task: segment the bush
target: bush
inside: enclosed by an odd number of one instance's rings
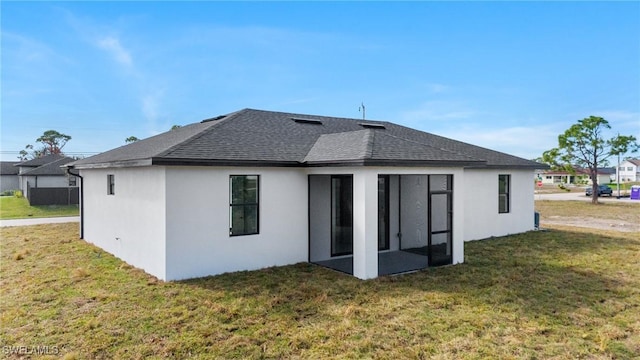
[[[15,190],[13,193],[13,195],[17,198],[23,198],[24,196],[22,191],[20,190]]]
[[[13,196],[14,194],[14,190],[7,190],[1,193],[0,192],[0,196]]]

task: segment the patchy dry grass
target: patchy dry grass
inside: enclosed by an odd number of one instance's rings
[[[38,218],[47,217],[72,216],[79,216],[79,207],[75,205],[66,206],[56,205],[30,206],[28,200],[25,198],[20,198],[12,196],[2,196],[0,199],[0,219]]]
[[[1,228],[1,336],[3,349],[13,346],[48,346],[59,352],[50,358],[84,359],[141,358],[415,358],[456,359],[498,358],[591,358],[595,359],[632,358],[640,355],[640,237],[636,234],[564,228],[465,244],[466,264],[432,269],[416,273],[365,281],[308,264],[237,273],[167,284],[127,265],[99,249],[78,239],[76,223],[18,228]],[[19,357],[4,353],[9,358]]]
[[[612,220],[635,221],[640,221],[640,204],[622,203],[617,203],[601,202],[595,205],[587,201],[559,201],[541,200],[535,202],[536,211],[541,212],[541,217],[564,216],[573,216],[587,218],[599,218]]]

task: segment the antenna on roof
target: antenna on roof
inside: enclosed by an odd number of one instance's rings
[[[365,116],[366,112],[365,106],[362,101],[360,108],[359,106],[359,112],[362,112],[362,119],[365,120]]]

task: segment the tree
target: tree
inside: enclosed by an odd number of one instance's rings
[[[572,171],[577,167],[582,167],[588,169],[592,180],[592,203],[598,204],[597,177],[597,167],[609,165],[607,160],[610,156],[639,151],[640,147],[634,136],[624,136],[618,135],[609,139],[605,139],[603,133],[604,129],[611,129],[609,122],[602,117],[590,116],[590,117],[579,120],[562,134],[558,136],[558,146],[543,153],[543,161],[556,169],[560,168]]]
[[[71,138],[71,136],[61,133],[55,130],[46,130],[36,141],[43,144],[46,150],[46,154],[62,154],[62,149]]]
[[[18,157],[20,160],[25,161],[30,159],[37,158],[52,154],[62,154],[62,149],[71,138],[71,136],[61,133],[55,130],[46,130],[41,136],[36,139],[36,142],[40,143],[43,147],[36,149],[33,145],[29,144],[25,146],[25,149],[21,150]]]
[[[124,140],[127,144],[141,140],[135,136],[130,136]],[[182,125],[173,125],[170,129],[170,130],[174,130],[178,129],[182,127]]]

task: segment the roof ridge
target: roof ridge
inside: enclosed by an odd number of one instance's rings
[[[169,154],[176,148],[184,144],[199,138],[203,136],[213,129],[219,127],[223,123],[225,123],[238,116],[239,114],[244,113],[251,109],[246,108],[241,110],[234,112],[228,114],[216,121],[208,121],[211,123],[204,130],[197,133],[188,138],[181,142],[170,147],[156,155],[151,157],[161,157],[165,156]],[[207,124],[207,122],[202,122],[199,124]]]
[[[365,159],[371,159],[373,156],[373,150],[376,134],[374,133],[376,132],[371,129],[365,129],[366,132],[364,137],[366,142],[365,155]]]
[[[37,172],[47,168],[54,167],[58,163],[62,163],[60,162],[67,161],[58,167],[62,167],[65,164],[75,161],[73,158],[66,156],[63,157],[48,163],[35,167],[34,168],[24,172],[19,175],[29,175],[29,174]]]
[[[440,147],[438,147],[418,141],[402,137],[384,132],[379,133],[382,135],[387,136],[404,141],[424,146],[431,148],[465,157],[471,160],[478,161],[487,161],[484,159],[478,159],[470,156],[466,154],[451,150]]]

